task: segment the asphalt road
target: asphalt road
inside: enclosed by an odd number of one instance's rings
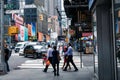
[[[14,70],[19,68],[16,67],[20,65],[23,63],[30,58],[24,58],[23,56],[19,56],[19,54],[17,53],[12,52],[12,54],[8,62],[9,64],[10,70]]]

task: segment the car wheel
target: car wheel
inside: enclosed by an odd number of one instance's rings
[[[38,57],[36,53],[33,55],[34,60],[35,59]]]
[[[24,57],[27,57],[27,55],[28,54],[24,53]]]
[[[20,52],[19,55],[20,56],[21,56]]]
[[[42,53],[39,53],[39,58],[42,58]]]

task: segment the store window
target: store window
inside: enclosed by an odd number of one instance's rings
[[[117,67],[117,71],[118,75],[117,73],[118,79],[119,80],[120,80],[120,0],[115,0],[114,5],[114,18],[115,24],[114,22],[115,32],[116,39],[115,37],[116,43],[116,59]]]
[[[93,40],[94,52],[94,72],[96,77],[98,77],[98,51],[97,47],[98,49],[97,44],[97,28],[96,23],[97,25],[96,18],[96,10],[93,14],[92,20],[93,28],[93,36],[94,42]]]

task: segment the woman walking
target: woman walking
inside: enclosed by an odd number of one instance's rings
[[[64,60],[62,68],[63,70],[67,62],[68,56],[66,53],[68,49],[67,45],[66,47],[65,45],[63,50],[64,52]],[[71,69],[70,63],[69,65],[69,69]]]
[[[59,66],[60,58],[59,51],[56,50],[56,46],[54,46],[53,49],[54,49],[52,53],[53,56],[52,61],[53,66],[54,70],[54,76],[57,76],[55,75],[59,76]]]

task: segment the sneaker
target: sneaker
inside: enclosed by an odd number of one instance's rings
[[[73,70],[76,71],[78,71],[78,69]]]
[[[43,70],[43,72],[48,72],[44,70]]]
[[[63,69],[63,71],[68,71],[65,69]]]
[[[53,75],[56,76],[56,74]]]
[[[59,74],[56,75],[59,76]]]

